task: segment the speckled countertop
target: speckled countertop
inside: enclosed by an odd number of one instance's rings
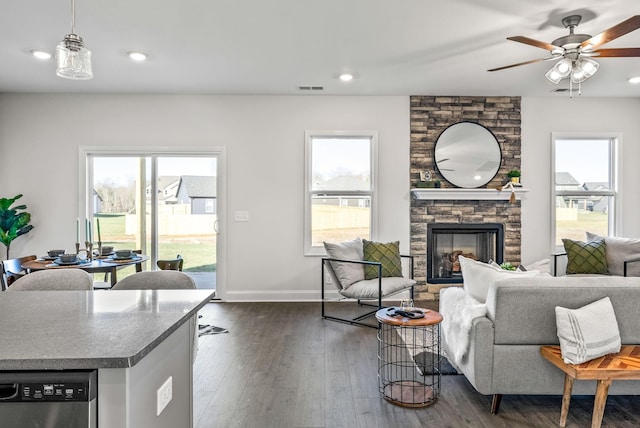
[[[110,290],[106,291],[46,291],[0,292],[0,370],[37,370],[123,368],[133,366],[192,316],[213,297],[213,290]]]

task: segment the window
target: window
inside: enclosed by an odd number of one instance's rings
[[[553,170],[554,188],[554,201],[552,216],[555,220],[551,238],[557,248],[562,248],[562,238],[568,238],[582,241],[586,239],[585,232],[591,232],[603,236],[614,236],[616,227],[615,215],[617,192],[616,173],[618,145],[619,138],[614,136],[581,138],[577,137],[567,137],[554,134],[553,143],[554,166]]]
[[[375,173],[374,169],[377,134],[372,132],[360,133],[334,133],[306,132],[305,224],[305,255],[324,255],[323,241],[337,242],[357,238],[372,239],[376,216],[374,191],[375,187]]]

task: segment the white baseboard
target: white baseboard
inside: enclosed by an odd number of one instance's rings
[[[314,290],[276,290],[272,291],[256,290],[249,290],[245,291],[226,291],[225,298],[221,301],[228,302],[319,302],[321,301],[320,291]],[[333,290],[325,292],[325,299],[337,299],[340,295]],[[389,300],[397,300],[409,298],[409,291],[392,296],[394,297]]]

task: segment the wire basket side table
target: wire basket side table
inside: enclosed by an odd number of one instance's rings
[[[440,323],[443,318],[438,312],[421,308],[425,313],[424,318],[414,319],[389,315],[387,307],[376,312],[376,318],[381,324],[378,333],[378,367],[379,391],[386,400],[394,404],[405,407],[424,407],[433,404],[439,396],[441,387],[441,380]]]

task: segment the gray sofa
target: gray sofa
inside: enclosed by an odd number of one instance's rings
[[[469,346],[458,367],[478,392],[493,395],[491,413],[497,413],[503,394],[553,394],[562,395],[564,377],[561,371],[541,357],[539,350],[541,345],[558,345],[555,317],[555,306],[578,308],[606,296],[610,298],[615,312],[623,344],[640,344],[640,277],[536,277],[532,278],[500,279],[491,284],[486,302],[487,316],[475,317],[471,323]],[[608,394],[640,395],[640,381],[613,381]],[[573,394],[595,394],[595,381],[575,381]],[[449,294],[447,289],[441,291],[441,307],[450,307],[452,302],[446,300],[459,296],[460,292]],[[442,339],[446,353],[451,356],[454,350],[449,348],[445,334]]]

